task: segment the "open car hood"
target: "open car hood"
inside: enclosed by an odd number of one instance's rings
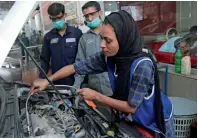
[[[8,54],[16,39],[18,35],[28,18],[36,7],[37,6],[36,1],[16,1],[15,3],[10,10],[0,26],[0,64],[0,68],[1,68]]]

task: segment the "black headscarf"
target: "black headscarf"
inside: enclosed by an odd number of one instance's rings
[[[118,76],[117,79],[116,89],[114,93],[113,97],[120,100],[126,100],[128,99],[128,95],[130,84],[130,68],[133,61],[140,57],[144,56],[148,57],[152,60],[156,70],[154,74],[155,78],[155,101],[154,105],[155,111],[156,123],[159,129],[164,133],[165,133],[165,125],[163,111],[163,107],[162,105],[160,93],[159,78],[157,70],[157,67],[155,62],[151,55],[142,52],[143,44],[141,40],[140,34],[136,23],[130,14],[125,11],[120,10],[119,12],[114,12],[105,18],[104,23],[105,24],[110,24],[113,28],[115,32],[119,45],[119,50],[117,54],[113,57],[109,58],[116,64],[117,70],[116,72]]]

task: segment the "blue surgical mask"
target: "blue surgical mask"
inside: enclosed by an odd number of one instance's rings
[[[55,28],[59,30],[60,30],[64,27],[65,21],[63,18],[62,20],[61,20],[54,22],[53,23],[53,28]]]
[[[92,29],[96,28],[100,25],[101,21],[101,20],[98,16],[97,18],[93,20],[90,22],[86,21],[86,25],[90,28]]]

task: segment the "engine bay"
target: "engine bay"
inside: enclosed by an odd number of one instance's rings
[[[74,94],[68,87],[64,86],[56,86],[61,94],[63,98],[64,102],[60,100],[60,99],[52,88],[49,88],[44,91],[38,93],[30,96],[29,93],[30,87],[13,84],[12,91],[9,91],[14,98],[16,95],[13,105],[16,105],[11,110],[15,111],[15,120],[13,124],[14,117],[8,116],[4,117],[8,120],[1,122],[7,128],[1,131],[0,127],[0,137],[5,138],[68,138],[108,138],[112,137],[117,138],[130,138],[130,136],[122,130],[122,127],[114,127],[117,125],[112,125],[111,120],[111,113],[107,114],[107,118],[105,118],[96,112],[80,97]],[[10,124],[15,125],[10,127]],[[10,130],[15,130],[13,132]]]
[[[19,90],[20,94],[19,98],[20,116],[20,120],[21,124],[23,127],[23,133],[25,137],[30,137],[34,136],[35,137],[42,136],[48,138],[46,137],[51,137],[56,138],[65,137],[66,133],[66,130],[70,131],[68,135],[71,133],[71,136],[75,131],[75,135],[79,138],[86,136],[84,130],[80,130],[81,126],[76,119],[72,112],[68,110],[68,108],[60,101],[56,95],[57,94],[51,93],[47,94],[46,92],[41,92],[35,95],[33,95],[29,98],[28,105],[28,112],[30,123],[31,124],[28,124],[26,108],[25,106],[29,90],[28,88],[20,88]],[[64,99],[67,103],[71,105],[70,101],[68,99]]]

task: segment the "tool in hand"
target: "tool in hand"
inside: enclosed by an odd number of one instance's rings
[[[89,100],[85,100],[87,104],[91,107],[92,107],[92,109],[106,121],[109,122],[105,116],[98,110],[96,109],[96,105],[93,101]],[[111,130],[107,130],[106,134],[111,137],[114,137],[115,133],[115,132]]]
[[[19,41],[22,45],[21,46],[26,52],[35,64],[43,74],[49,83],[55,91],[61,100],[62,101],[64,101],[62,96],[59,91],[55,86],[51,80],[50,80],[45,72],[39,65],[36,60],[35,60],[27,49],[25,45],[22,41],[22,40],[18,38]],[[77,111],[75,111],[64,102],[64,103],[68,108],[69,109],[74,113],[74,115],[80,123],[84,129],[91,138],[94,138],[90,132],[89,131],[88,132],[86,128],[79,117],[78,116],[76,112]],[[26,101],[26,105],[28,102],[28,98]],[[26,109],[27,115],[29,115],[27,111],[27,108]],[[30,133],[30,129],[28,132]],[[30,94],[29,98],[31,96]],[[25,106],[27,107],[27,105]]]
[[[106,121],[109,122],[105,116],[97,109],[96,110],[96,105],[93,101],[87,100],[85,100],[87,104],[91,107],[92,107],[92,109]]]

